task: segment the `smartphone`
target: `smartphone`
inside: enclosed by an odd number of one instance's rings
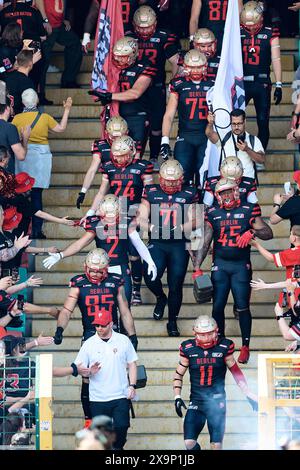
[[[2,272],[2,277],[4,277],[11,276],[11,272],[10,269],[3,269]]]
[[[35,53],[40,50],[41,50],[41,44],[39,41],[35,41],[30,39],[24,39],[23,42],[23,47],[24,49],[28,49],[33,51],[33,53]]]
[[[18,295],[17,300],[17,306],[19,310],[23,311],[24,305],[24,295]]]
[[[18,282],[19,276],[19,268],[15,267],[14,267],[12,268],[11,269],[11,274],[13,283],[14,283]]]
[[[291,183],[289,182],[285,182],[284,185],[284,189],[286,196],[291,190]]]
[[[238,141],[239,142],[244,143],[245,141],[245,136],[246,138],[245,133],[244,133],[240,135],[239,135],[237,139]]]

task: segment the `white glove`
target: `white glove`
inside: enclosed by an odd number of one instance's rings
[[[88,51],[88,48],[90,44],[90,33],[84,33],[83,38],[81,42],[83,48],[85,53],[89,52]]]
[[[49,269],[57,263],[63,258],[63,253],[59,252],[58,253],[54,253],[50,255],[50,256],[43,260],[43,266],[48,269]]]
[[[156,279],[157,275],[157,268],[153,260],[151,260],[153,261],[148,264],[148,270],[147,272],[149,277],[152,273],[152,277],[151,280],[154,281]]]

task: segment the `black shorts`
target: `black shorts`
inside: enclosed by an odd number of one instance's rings
[[[193,440],[197,441],[198,437],[205,425],[206,421],[207,421],[208,430],[210,435],[210,442],[217,443],[222,443],[224,437],[226,416],[226,400],[224,394],[215,394],[200,402],[200,401],[195,402],[191,401],[188,408],[184,421],[184,440]]]

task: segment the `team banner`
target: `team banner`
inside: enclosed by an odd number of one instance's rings
[[[245,98],[243,78],[243,66],[241,45],[240,32],[240,22],[239,15],[238,0],[229,0],[224,32],[220,62],[214,86],[207,92],[207,100],[212,106],[216,114],[215,122],[221,139],[230,131],[230,121],[229,112],[236,108],[245,109]],[[219,174],[220,150],[214,145],[208,142],[204,162],[200,172],[200,181],[202,181],[208,171],[208,176],[214,176]]]
[[[124,36],[124,31],[123,26],[121,0],[101,0],[95,38],[94,61],[91,82],[92,89],[97,90],[115,92],[119,91],[118,87],[119,69],[113,64],[112,57],[112,53],[113,47],[117,40]],[[118,107],[116,102],[113,102],[110,106],[110,115],[112,116],[118,113]]]

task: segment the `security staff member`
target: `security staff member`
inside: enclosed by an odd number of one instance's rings
[[[246,106],[253,99],[257,117],[258,137],[266,151],[269,139],[269,119],[271,103],[271,92],[272,86],[270,76],[270,69],[271,63],[273,68],[276,82],[274,94],[275,105],[281,104],[282,96],[282,75],[281,70],[280,47],[278,33],[271,28],[263,26],[263,9],[259,2],[251,1],[245,4],[242,10],[240,19],[241,23],[241,36],[243,60],[244,82],[245,90]]]

